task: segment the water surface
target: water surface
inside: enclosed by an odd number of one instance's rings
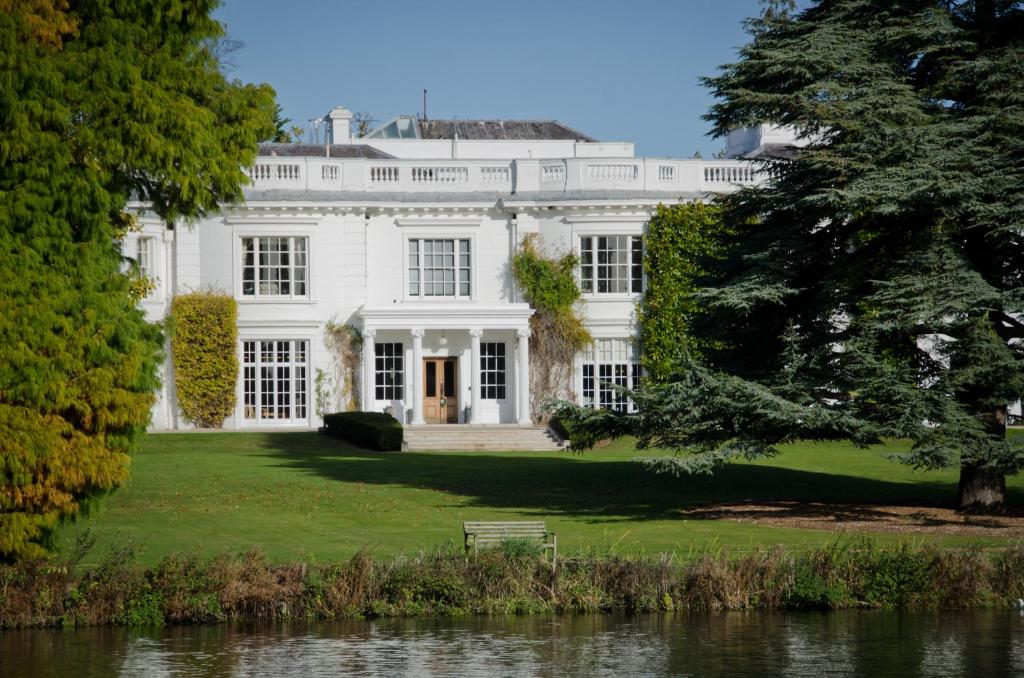
[[[738,675],[789,676],[1024,676],[1024,616],[1011,610],[960,613],[843,612],[839,613],[730,613],[703,615],[602,616],[353,621],[265,626],[232,625],[143,629],[103,629],[0,631],[0,673],[4,676],[322,676],[452,676],[734,676]]]

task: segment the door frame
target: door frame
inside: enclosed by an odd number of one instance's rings
[[[459,424],[459,359],[455,356],[431,356],[423,358],[420,368],[422,372],[422,391],[420,395],[423,405],[424,423],[429,424]],[[428,364],[435,363],[435,383],[437,395],[428,399]],[[428,401],[438,401],[436,405],[431,402],[431,407],[443,408],[447,416],[441,416],[440,411],[436,419],[428,414]],[[448,364],[452,365],[451,371],[452,383],[446,384],[444,378],[445,368]],[[442,406],[441,401],[446,401]]]

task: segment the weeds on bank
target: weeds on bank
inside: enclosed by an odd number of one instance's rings
[[[672,556],[628,559],[612,555],[562,558],[554,569],[533,544],[510,542],[493,549],[467,553],[451,544],[415,557],[377,560],[362,551],[345,563],[272,565],[260,551],[222,555],[205,562],[192,555],[170,555],[154,568],[140,569],[130,548],[112,552],[98,567],[78,572],[75,555],[66,562],[31,561],[0,567],[0,627],[193,624],[239,620],[258,621],[388,616],[741,610],[766,609],[922,608],[945,609],[1008,605],[1024,595],[1024,545],[991,552],[910,544],[885,550],[866,540],[854,540],[795,554],[774,548],[733,557],[726,551],[709,549],[680,560]]]

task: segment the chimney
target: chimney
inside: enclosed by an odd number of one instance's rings
[[[328,126],[328,132],[327,137],[328,143],[337,144],[348,144],[353,142],[352,136],[351,123],[353,117],[353,113],[341,106],[337,106],[327,114]]]

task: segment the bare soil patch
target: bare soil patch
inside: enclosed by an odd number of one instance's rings
[[[1013,509],[999,515],[964,514],[950,508],[912,506],[811,503],[778,501],[768,502],[715,503],[680,511],[682,517],[697,520],[726,520],[770,526],[836,531],[937,534],[988,537],[1024,538],[1024,511]]]

